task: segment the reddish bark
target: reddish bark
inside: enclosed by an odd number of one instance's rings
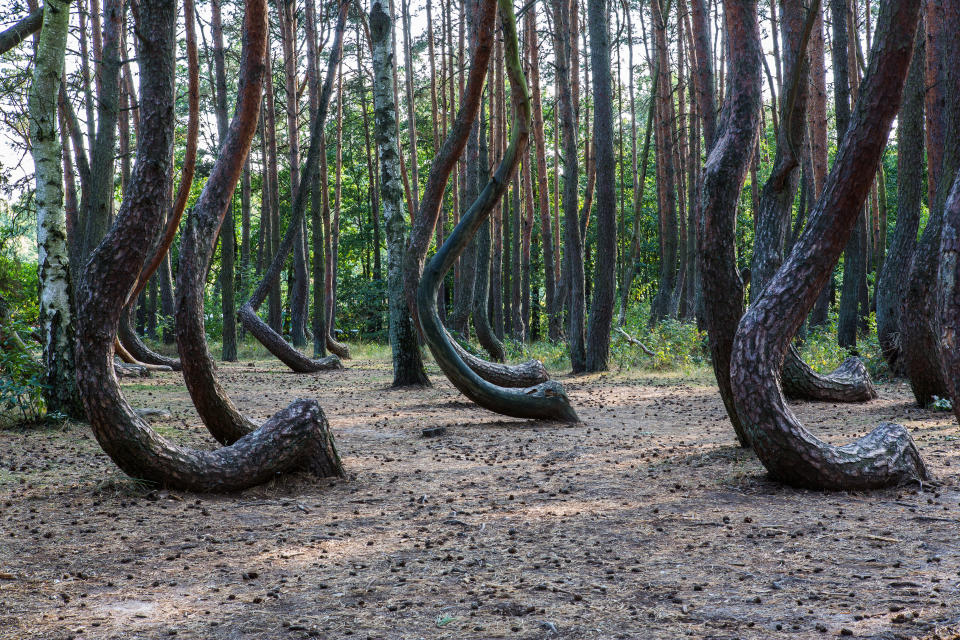
[[[929,474],[909,434],[902,426],[886,423],[854,443],[839,447],[823,442],[807,431],[786,405],[779,385],[778,375],[790,342],[812,307],[846,245],[871,186],[894,117],[898,111],[919,15],[920,0],[886,1],[880,12],[871,64],[822,197],[811,212],[806,229],[779,270],[740,322],[732,354],[731,381],[737,412],[757,455],[774,479],[796,486],[835,490],[867,489],[929,478]],[[739,65],[731,60],[734,73]]]

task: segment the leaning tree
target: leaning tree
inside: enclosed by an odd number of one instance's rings
[[[101,446],[125,472],[135,477],[184,490],[207,491],[239,490],[268,480],[280,472],[305,469],[319,475],[343,475],[323,411],[314,400],[299,400],[232,444],[212,451],[185,448],[160,437],[132,409],[122,395],[111,365],[122,307],[143,266],[149,246],[141,239],[159,234],[167,201],[174,127],[174,95],[172,78],[175,70],[176,10],[175,0],[156,0],[141,5],[137,19],[142,122],[132,179],[111,230],[93,251],[84,269],[78,291],[78,330],[77,369],[78,385],[94,434]],[[254,135],[265,66],[267,25],[265,0],[246,1],[237,109],[221,153],[194,210],[185,240],[186,246],[204,239],[197,230],[209,227],[211,217],[223,218]],[[189,257],[180,268],[194,266]],[[204,343],[199,350],[209,359]]]
[[[516,22],[511,0],[498,0],[505,45],[506,69],[510,82],[515,118],[510,142],[495,173],[424,270],[417,293],[418,316],[423,335],[438,364],[453,384],[465,395],[487,409],[514,417],[555,419],[573,421],[579,420],[563,388],[554,381],[520,389],[504,388],[489,382],[474,372],[458,354],[449,335],[440,321],[437,306],[437,292],[444,277],[469,244],[504,192],[526,147],[529,136],[530,118],[530,99],[520,61]]]
[[[287,230],[271,262],[248,301],[241,306],[238,315],[243,326],[275,356],[297,373],[306,373],[343,368],[340,359],[335,355],[312,360],[286,341],[281,335],[258,317],[257,310],[267,297],[272,284],[276,283],[290,252],[296,243],[302,242],[302,229],[306,213],[308,188],[298,188],[295,193]],[[306,160],[300,170],[302,185],[313,184],[313,176],[318,170],[323,143],[324,127],[334,81],[342,52],[343,37],[350,0],[341,0],[325,81],[320,95],[317,113],[311,128],[311,139]],[[319,193],[312,197],[320,197]]]
[[[741,425],[763,464],[774,479],[796,486],[823,489],[868,489],[911,481],[926,481],[930,476],[908,431],[900,425],[885,423],[861,439],[841,447],[825,443],[806,430],[784,401],[779,375],[790,342],[812,308],[847,243],[874,178],[893,119],[898,112],[919,16],[920,0],[886,1],[881,8],[868,69],[850,122],[820,199],[812,210],[807,227],[780,268],[740,322],[733,346],[731,369],[732,396]],[[731,70],[741,66],[732,60]]]
[[[730,87],[703,171],[700,195],[701,224],[698,229],[698,270],[701,274],[704,301],[703,323],[708,335],[712,361],[720,393],[738,440],[742,446],[749,446],[749,437],[736,412],[730,380],[730,358],[734,337],[734,330],[743,313],[744,286],[737,266],[736,243],[737,205],[751,160],[750,154],[744,153],[743,149],[754,149],[757,142],[762,101],[761,52],[755,0],[728,0],[724,3],[730,47]]]

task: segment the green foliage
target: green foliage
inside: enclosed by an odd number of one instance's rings
[[[875,315],[871,314],[868,321],[868,334],[858,336],[856,354],[837,344],[837,316],[834,312],[830,315],[828,325],[812,328],[800,348],[801,354],[806,363],[819,373],[828,373],[838,366],[843,360],[851,355],[857,355],[864,363],[873,380],[891,378],[891,373],[882,353],[877,336]]]
[[[30,331],[30,327],[15,319],[2,329],[6,334],[0,341],[0,425],[37,422],[42,418],[44,409],[43,394],[43,369],[38,358],[31,351],[22,349],[16,341],[12,332],[23,335]]]
[[[953,406],[951,401],[949,398],[941,397],[934,395],[933,400],[929,407],[931,411],[938,411],[949,412],[953,410]]]

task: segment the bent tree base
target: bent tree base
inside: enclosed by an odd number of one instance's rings
[[[533,359],[514,365],[487,361],[472,354],[463,347],[449,332],[445,330],[448,340],[456,352],[471,370],[484,380],[498,386],[510,388],[520,388],[533,386],[550,380],[549,374],[541,361]]]
[[[234,445],[212,451],[188,449],[158,436],[124,399],[113,371],[113,347],[126,296],[133,287],[148,248],[136,239],[158,232],[163,221],[163,208],[168,192],[174,128],[174,97],[173,84],[177,5],[173,0],[157,0],[141,5],[136,32],[140,54],[142,123],[133,175],[113,227],[87,261],[78,291],[78,326],[77,383],[96,439],[119,467],[131,476],[180,490],[199,491],[236,491],[268,481],[278,473],[305,469],[320,475],[344,475],[323,413],[315,402],[301,399],[269,420],[259,429],[240,438]],[[247,0],[245,11],[241,87],[246,83],[251,99],[246,111],[254,123],[245,141],[247,150],[254,131],[263,74],[267,26],[265,0]],[[205,190],[217,190],[225,184],[216,164]],[[232,135],[247,135],[233,130]]]
[[[799,487],[833,490],[865,490],[912,482],[926,482],[931,477],[912,438],[904,427],[886,423],[853,443],[841,447],[825,443],[806,430],[786,404],[777,378],[791,341],[815,303],[847,243],[877,171],[892,121],[898,110],[919,16],[921,0],[885,0],[881,7],[869,65],[854,112],[819,201],[810,214],[808,226],[757,301],[742,318],[734,342],[731,367],[731,384],[737,413],[760,460],[774,479]],[[729,10],[751,0],[726,1],[728,29],[740,12]],[[759,33],[754,24],[751,41],[759,46]],[[739,68],[735,54],[731,56],[731,69]],[[731,40],[731,51],[737,51],[736,42]]]
[[[311,373],[344,368],[337,354],[317,359],[311,359],[290,344],[274,331],[260,318],[249,304],[244,304],[237,314],[244,328],[248,331],[275,356],[296,373]]]
[[[790,399],[841,402],[863,402],[875,399],[878,395],[865,366],[859,358],[851,356],[845,359],[838,367],[828,374],[819,374],[803,361],[795,347],[792,344],[786,356],[781,376],[784,394]]]
[[[562,386],[552,381],[521,389],[509,389],[492,384],[475,373],[458,354],[439,318],[436,296],[443,278],[486,220],[505,190],[510,177],[514,172],[529,136],[530,114],[530,101],[519,58],[516,24],[512,3],[507,0],[500,0],[499,6],[504,35],[507,70],[511,86],[511,94],[516,116],[510,143],[496,172],[425,269],[417,291],[418,315],[424,337],[438,364],[453,384],[465,395],[483,407],[500,414],[523,418],[550,419],[575,422],[579,420]]]

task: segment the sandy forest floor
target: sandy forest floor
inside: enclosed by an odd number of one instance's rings
[[[290,477],[237,495],[211,496],[151,490],[125,478],[100,451],[85,425],[0,433],[0,638],[243,638],[796,638],[959,638],[960,629],[960,430],[950,414],[915,409],[905,385],[882,384],[880,399],[861,406],[803,403],[794,408],[819,435],[838,442],[862,434],[883,419],[907,424],[943,486],[848,494],[793,490],[770,482],[752,453],[738,449],[708,371],[687,375],[637,372],[561,379],[585,423],[573,427],[500,418],[468,403],[432,368],[433,389],[390,391],[388,361],[359,359],[340,372],[298,376],[267,360],[221,366],[222,377],[237,403],[255,419],[265,418],[297,397],[317,397],[326,411],[351,479],[345,483]],[[192,408],[179,374],[123,383],[133,406],[168,408],[173,417],[153,420],[164,435],[205,448],[213,445]],[[422,428],[446,425],[443,437],[423,438]]]

